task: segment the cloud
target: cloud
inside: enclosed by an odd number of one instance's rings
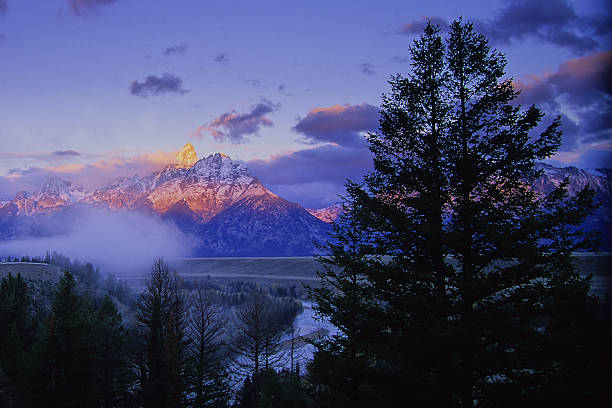
[[[606,51],[592,54],[584,57],[569,60],[561,64],[556,72],[537,76],[529,76],[526,81],[516,81],[516,85],[522,90],[521,98],[534,103],[549,101],[558,107],[560,101],[556,97],[563,95],[571,105],[581,106],[591,103],[598,97],[605,95],[612,96],[612,84],[609,80],[609,74],[612,67],[612,51]]]
[[[0,0],[0,15],[4,14],[6,12],[7,8],[7,4],[5,0]]]
[[[611,25],[610,20],[602,16],[587,16],[578,14],[572,5],[565,0],[549,0],[543,1],[513,0],[505,7],[501,9],[493,19],[475,24],[488,34],[489,38],[498,43],[505,44],[517,43],[527,39],[534,39],[538,41],[545,41],[570,50],[576,55],[580,55],[600,49],[600,42],[594,37],[610,33]]]
[[[73,150],[57,150],[59,151],[54,151],[52,154],[52,156],[59,157],[77,157],[82,155],[78,152]]]
[[[118,2],[118,0],[67,0],[71,10],[74,14],[78,16],[82,16],[88,13],[96,12],[99,7],[112,4]]]
[[[364,174],[371,169],[372,157],[367,147],[359,148],[351,148],[327,144],[326,145],[309,148],[274,156],[268,160],[252,160],[245,163],[252,173],[262,181],[264,185],[287,200],[299,203],[308,208],[320,208],[338,202],[337,194],[344,192],[344,185],[347,178],[357,182],[361,181]]]
[[[251,171],[256,176],[270,189],[284,198],[310,208],[320,208],[338,202],[338,194],[344,192],[344,185],[347,179],[360,182],[364,174],[371,169],[372,157],[366,142],[361,133],[365,131],[374,131],[378,128],[379,108],[363,103],[358,105],[338,105],[313,109],[303,118],[299,118],[292,130],[302,135],[302,142],[316,146],[274,156],[268,160],[252,160],[245,163]]]
[[[539,1],[525,0],[510,0],[505,2],[506,6],[500,9],[494,17],[488,20],[473,20],[478,31],[486,33],[489,39],[498,44],[510,44],[519,43],[529,39],[533,39],[539,42],[548,42],[564,48],[568,49],[576,55],[582,55],[602,49],[604,41],[600,37],[608,35],[612,32],[612,23],[608,16],[602,15],[580,15],[567,0],[543,0]],[[437,16],[423,16],[401,26],[396,32],[405,35],[422,34],[428,21],[435,25],[439,25],[442,31],[446,31],[450,28],[448,23],[444,18]]]
[[[291,129],[303,136],[301,141],[307,144],[328,143],[333,143],[345,146],[362,146],[366,143],[364,139],[361,135],[361,132],[377,130],[379,119],[379,110],[377,107],[364,103],[357,105],[338,105],[327,107],[313,109],[303,118],[298,118],[298,123]]]
[[[371,63],[366,63],[368,62],[358,65],[358,66],[363,74],[369,75],[373,75],[375,74],[374,67]]]
[[[59,150],[52,152],[43,152],[21,153],[0,153],[0,162],[3,168],[13,165],[17,166],[32,165],[36,165],[52,163],[63,162],[67,160],[77,158],[82,156],[82,154],[74,150]]]
[[[185,53],[186,52],[188,48],[187,44],[184,43],[176,45],[170,46],[163,50],[163,55],[168,56],[176,55]]]
[[[160,256],[169,257],[178,257],[189,256],[193,240],[183,233],[173,224],[151,216],[134,212],[112,211],[95,208],[78,208],[44,218],[49,227],[55,226],[52,236],[45,236],[47,231],[43,231],[43,237],[15,239],[7,241],[0,241],[0,255],[20,256],[24,254],[41,255],[48,251],[56,251],[86,262],[92,262],[107,272],[126,274],[138,274],[146,271],[153,259]],[[29,222],[36,223],[36,220],[23,220],[21,224]]]
[[[202,137],[204,132],[210,133],[217,142],[229,142],[233,144],[239,144],[249,142],[248,136],[257,134],[262,127],[273,127],[273,122],[266,116],[279,109],[280,105],[267,100],[262,100],[261,102],[251,106],[247,113],[238,113],[235,111],[227,112],[216,118],[206,124],[199,127],[193,133],[192,137]]]
[[[17,157],[22,164],[27,158],[30,164],[27,168],[19,167],[10,169],[6,176],[0,176],[0,198],[12,198],[17,191],[23,190],[32,192],[39,189],[49,177],[56,176],[83,185],[89,188],[100,188],[119,177],[137,174],[144,176],[150,174],[176,162],[176,151],[169,152],[163,151],[127,157],[120,153],[111,152],[104,154],[92,163],[58,162],[50,165],[46,164],[50,157],[59,157],[55,160],[66,160],[79,158],[79,156],[59,156],[51,154],[37,156],[13,155],[5,154],[4,159]]]
[[[516,102],[526,105],[535,104],[550,114],[557,114],[561,112],[563,117],[564,143],[561,149],[566,151],[590,144],[604,142],[612,140],[612,85],[608,78],[612,68],[612,51],[591,54],[584,57],[569,60],[560,65],[556,72],[539,75],[531,75],[522,80],[514,80],[514,86],[522,92]]]
[[[165,73],[160,76],[148,75],[142,82],[134,80],[130,84],[130,93],[136,96],[143,97],[173,93],[182,95],[188,92],[188,91],[182,88],[182,79],[173,74]]]
[[[214,61],[220,64],[226,64],[229,62],[229,58],[227,54],[228,53],[220,53],[214,57]]]
[[[429,21],[434,25],[440,26],[441,30],[444,31],[448,30],[449,24],[444,18],[436,16],[421,16],[419,19],[403,24],[401,28],[396,33],[408,35],[422,34]]]

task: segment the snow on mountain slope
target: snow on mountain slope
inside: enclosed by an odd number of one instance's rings
[[[325,222],[330,223],[334,221],[342,215],[344,211],[341,204],[334,204],[330,206],[318,209],[307,209],[308,212],[319,219]]]
[[[14,199],[10,204],[16,206],[18,215],[27,215],[48,213],[60,210],[69,206],[88,197],[91,193],[82,186],[56,177],[50,177],[39,190],[30,195],[27,192],[21,191],[17,193]]]

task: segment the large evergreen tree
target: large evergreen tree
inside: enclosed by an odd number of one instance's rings
[[[176,274],[171,274],[168,266],[163,259],[155,259],[147,287],[141,296],[138,315],[141,331],[141,343],[138,348],[142,353],[137,357],[140,374],[140,382],[144,407],[154,407],[165,408],[182,406],[184,402],[186,355],[186,303]]]
[[[374,170],[366,176],[363,184],[347,183],[346,215],[334,224],[334,240],[325,245],[329,256],[322,259],[321,287],[310,290],[319,311],[340,329],[340,334],[320,343],[311,367],[312,379],[321,397],[320,405],[340,406],[399,403],[434,406],[527,406],[553,400],[560,406],[575,403],[569,396],[579,394],[581,398],[595,398],[580,382],[564,389],[555,385],[579,380],[577,361],[585,361],[582,370],[596,359],[585,347],[593,338],[580,332],[592,327],[583,320],[593,314],[593,300],[588,295],[589,281],[579,277],[572,264],[572,251],[593,247],[594,241],[584,236],[579,226],[592,208],[592,192],[585,190],[575,197],[568,197],[563,184],[547,197],[533,192],[529,184],[538,176],[534,163],[553,155],[561,141],[558,117],[538,134],[534,134],[544,115],[537,107],[522,108],[512,103],[518,94],[509,79],[504,79],[505,59],[499,52],[491,50],[485,37],[474,32],[473,26],[460,20],[452,23],[446,45],[436,28],[430,24],[411,48],[412,69],[407,78],[397,74],[391,81],[392,93],[383,96],[379,133],[369,135],[370,148],[374,156]],[[553,345],[570,337],[577,345],[563,355]]]

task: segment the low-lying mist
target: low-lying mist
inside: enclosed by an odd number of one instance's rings
[[[105,272],[119,275],[140,274],[150,269],[153,259],[159,256],[169,258],[190,256],[194,239],[180,231],[172,222],[163,220],[153,215],[123,211],[113,211],[96,208],[82,208],[78,211],[70,211],[54,214],[38,221],[46,224],[42,231],[21,232],[16,238],[0,241],[0,257],[44,256],[47,251],[56,251],[74,259],[93,263]]]

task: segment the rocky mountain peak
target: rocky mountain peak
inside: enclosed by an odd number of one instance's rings
[[[184,145],[182,149],[178,152],[177,157],[178,166],[187,169],[191,168],[197,161],[197,155],[195,149],[192,144],[188,142]]]

